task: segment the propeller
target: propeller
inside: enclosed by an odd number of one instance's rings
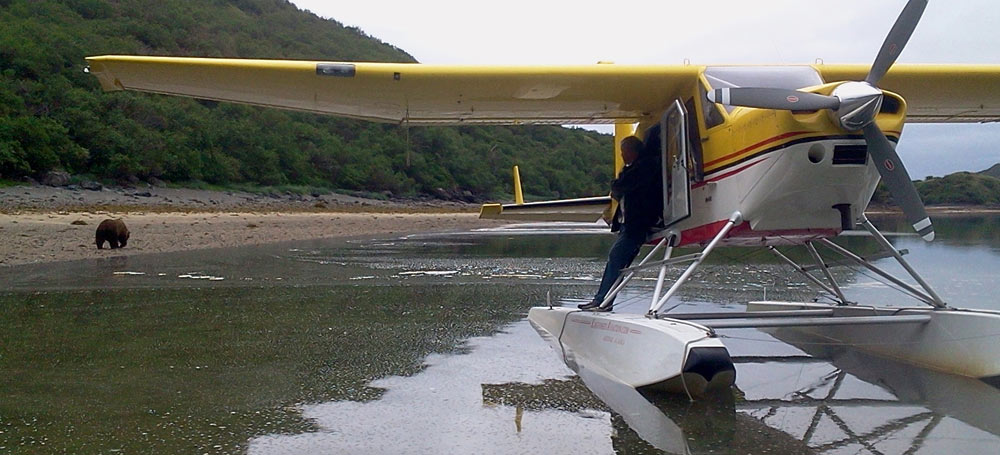
[[[793,90],[773,88],[751,88],[725,88],[713,90],[707,94],[709,101],[726,105],[787,110],[802,110],[839,109],[840,101],[837,97]]]
[[[830,96],[779,88],[739,87],[718,89],[708,93],[708,99],[713,102],[733,106],[785,110],[812,110],[827,109],[833,111],[841,126],[848,131],[863,131],[867,146],[867,151],[892,195],[902,208],[911,226],[928,242],[934,239],[934,230],[920,197],[902,163],[889,140],[874,121],[881,107],[883,94],[877,85],[894,63],[911,36],[927,5],[927,0],[909,0],[884,41],[864,81],[843,83],[836,88]]]
[[[914,187],[910,178],[898,155],[882,131],[873,122],[864,127],[863,131],[867,144],[867,150],[894,199],[902,208],[910,224],[924,240],[931,241],[935,238],[933,227],[918,193]]]
[[[865,80],[869,84],[875,86],[888,71],[909,40],[927,5],[927,0],[910,0],[904,8],[885,40]]]

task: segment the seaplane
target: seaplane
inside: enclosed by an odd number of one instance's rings
[[[933,225],[895,148],[906,122],[1000,122],[1000,65],[922,65],[895,63],[927,7],[927,0],[908,0],[871,64],[817,64],[794,66],[662,65],[491,66],[264,60],[113,55],[88,57],[88,69],[106,91],[129,90],[297,110],[412,126],[429,125],[614,124],[616,141],[659,129],[664,204],[661,224],[647,237],[652,248],[638,264],[623,270],[605,305],[643,270],[659,272],[646,314],[580,311],[575,308],[541,306],[530,309],[529,319],[571,367],[589,371],[634,388],[661,388],[695,395],[734,384],[735,368],[718,332],[736,328],[789,328],[911,365],[1000,383],[1000,313],[952,308],[914,269],[864,214],[879,181],[884,182],[915,232],[928,242],[934,239]],[[766,248],[832,298],[833,304],[755,300],[739,313],[673,313],[672,298],[711,253],[719,247]],[[570,200],[483,205],[481,217],[516,220],[596,221],[613,213],[615,202],[608,195]],[[920,305],[849,302],[830,269],[843,262],[866,268],[911,295]],[[865,258],[833,241],[839,234],[864,229],[882,250]],[[910,278],[896,277],[873,262],[892,257]],[[778,247],[804,247],[813,264],[798,263]],[[672,256],[677,247],[701,247],[697,253]],[[679,265],[684,271],[668,280],[667,269]]]

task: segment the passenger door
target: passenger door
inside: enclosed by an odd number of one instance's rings
[[[675,100],[666,111],[661,119],[660,126],[661,153],[663,180],[663,192],[664,206],[663,211],[664,226],[668,227],[690,216],[691,211],[690,194],[689,190],[690,186],[688,169],[690,165],[687,161],[687,151],[688,143],[686,123],[688,114],[680,100]]]

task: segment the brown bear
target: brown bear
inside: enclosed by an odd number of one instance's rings
[[[119,219],[106,219],[100,223],[96,231],[96,244],[98,249],[102,249],[105,241],[109,243],[111,249],[115,249],[121,247],[125,247],[130,234],[123,221]]]

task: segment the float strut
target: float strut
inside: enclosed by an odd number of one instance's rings
[[[634,276],[636,272],[635,270],[630,270],[630,271],[620,276],[613,287],[608,293],[600,306],[602,308],[606,307],[628,283]],[[631,268],[633,269],[637,269],[649,261],[658,250],[666,245],[668,246],[668,255],[670,249],[669,236],[661,239],[637,266]]]
[[[848,302],[845,296],[840,289],[823,259],[815,248],[812,242],[806,242],[805,246],[816,262],[817,266],[823,273],[829,282],[832,289],[839,300],[840,305],[847,305]]]
[[[767,247],[770,251],[790,265],[797,271],[812,282],[820,287],[831,295],[837,295],[837,293],[831,288],[808,272],[807,270],[772,246]]]
[[[919,290],[873,265],[867,261],[846,249],[827,239],[820,239],[819,241],[828,248],[838,253],[884,278],[902,288],[915,298],[930,305],[935,306],[933,299]]]
[[[651,304],[654,304],[659,298],[662,291],[667,265],[666,261],[671,258],[673,247],[673,236],[666,236],[669,240],[666,248],[664,252],[663,261],[664,263],[660,265],[658,276]]]
[[[863,213],[860,218],[861,223],[874,237],[879,244],[894,257],[897,261],[927,293],[933,301],[932,305],[938,308],[946,308],[947,306],[941,297],[932,289],[928,283],[924,281],[908,263],[896,249],[867,218]]]
[[[704,249],[699,257],[691,264],[688,267],[663,296],[651,306],[647,316],[655,318],[659,314],[660,310],[672,296],[676,293],[679,288],[689,277],[715,247],[729,232],[736,224],[742,222],[742,215],[738,210],[731,215],[728,221],[712,240]],[[677,304],[665,311],[669,311],[680,304]],[[661,273],[660,277],[662,280],[663,276]]]

